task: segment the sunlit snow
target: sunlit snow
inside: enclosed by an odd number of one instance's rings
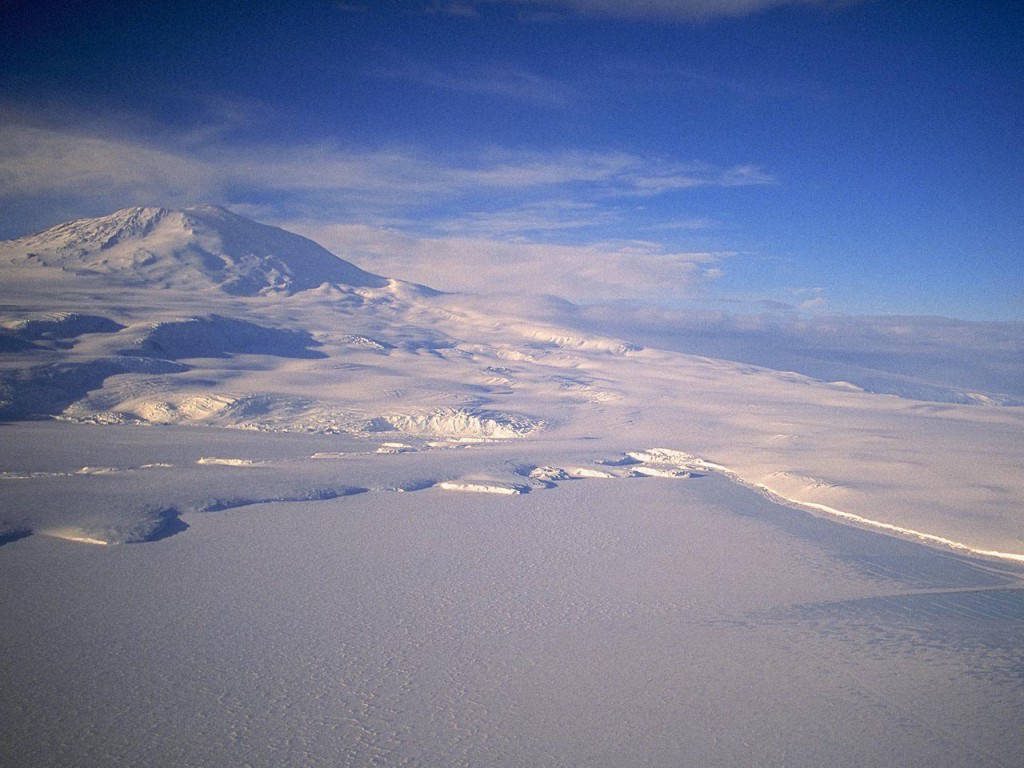
[[[568,308],[538,318],[517,314],[515,307],[372,275],[303,239],[211,206],[181,210],[134,208],[0,244],[0,277],[5,297],[0,335],[0,525],[6,741],[23,764],[237,764],[272,765],[286,740],[302,741],[309,765],[654,765],[829,764],[1010,765],[1021,752],[1024,523],[1024,412],[997,394],[929,400],[927,386],[897,396],[846,383],[830,360],[827,381],[770,364],[689,354],[647,332],[647,344],[615,335],[616,325]]]

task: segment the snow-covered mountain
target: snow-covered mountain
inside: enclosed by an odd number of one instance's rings
[[[427,479],[462,488],[520,488],[522,467],[547,466],[542,478],[611,477],[608,469],[551,464],[553,446],[607,456],[663,445],[687,459],[621,473],[671,478],[712,470],[828,515],[990,550],[1024,553],[1024,536],[1013,511],[1024,507],[1018,469],[1024,459],[1024,409],[916,401],[866,392],[847,383],[691,354],[623,332],[602,336],[583,314],[559,306],[543,317],[526,303],[443,294],[364,271],[303,238],[212,206],[185,209],[131,208],[102,218],[75,221],[0,246],[0,420],[52,419],[102,425],[180,425],[315,434],[321,439],[355,440],[387,453],[442,450],[494,442],[519,444],[532,459],[514,462],[505,478],[436,475]],[[119,541],[152,535],[154,517],[134,533],[131,510],[114,513],[107,499],[96,505],[86,538]],[[37,529],[41,512],[27,508],[22,518],[0,521],[0,529]],[[301,499],[324,488],[298,488],[286,495]],[[398,484],[404,488],[422,487],[423,478],[409,477]]]
[[[192,289],[214,286],[231,295],[250,296],[265,293],[292,293],[328,283],[359,287],[381,287],[388,281],[344,261],[310,240],[278,228],[260,224],[216,206],[199,206],[178,210],[150,207],[131,207],[103,217],[71,221],[30,236],[0,244],[0,269],[50,269],[81,276],[101,276],[115,284]]]

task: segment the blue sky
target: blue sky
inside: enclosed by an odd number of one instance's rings
[[[13,2],[0,8],[0,237],[13,237],[70,218],[102,214],[126,205],[212,202],[303,233],[372,270],[445,287],[561,294],[578,301],[625,300],[750,312],[933,314],[976,319],[1024,319],[1024,9],[1016,3],[840,2],[745,0],[370,2],[239,3]]]

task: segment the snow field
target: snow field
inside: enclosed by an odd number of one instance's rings
[[[453,295],[367,273],[305,240],[213,207],[176,210],[134,208],[0,245],[0,280],[7,301],[0,323],[0,611],[5,759],[16,765],[667,765],[1006,766],[1020,762],[1022,693],[1024,411],[1015,406],[1014,370],[961,347],[945,351],[940,321],[832,321],[799,337],[829,343],[822,360],[764,345],[728,360],[699,356],[740,330],[705,322],[688,339],[675,320],[655,329],[625,306],[602,312],[553,300],[530,305]],[[943,375],[889,370],[914,359]],[[879,363],[878,340],[905,356]],[[1016,349],[1020,340],[995,339],[991,349]]]
[[[916,544],[837,525],[782,506],[723,477],[710,474],[696,481],[569,482],[524,497],[466,493],[365,494],[315,502],[268,503],[218,515],[189,515],[190,531],[144,546],[92,548],[34,536],[4,546],[5,580],[0,606],[10,629],[0,640],[11,695],[0,701],[7,754],[15,765],[60,766],[68,762],[285,765],[594,765],[809,765],[1006,766],[1020,753],[1022,592],[1015,577]],[[430,453],[345,459],[387,475],[381,462],[431,462]],[[203,468],[235,478],[264,469]]]

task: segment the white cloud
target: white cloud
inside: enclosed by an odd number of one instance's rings
[[[819,296],[814,298],[806,300],[800,303],[799,308],[806,311],[815,311],[824,309],[827,305],[827,300],[823,297]]]
[[[444,290],[479,293],[552,294],[574,301],[630,299],[670,299],[685,296],[722,273],[716,264],[731,254],[719,253],[666,251],[660,244],[643,241],[601,242],[570,245],[530,242],[511,242],[482,237],[417,237],[391,229],[357,224],[324,224],[307,221],[291,221],[278,224],[313,239],[339,255],[377,273],[396,276]]]
[[[802,288],[791,289],[792,294],[800,299],[798,306],[799,309],[812,312],[824,310],[827,306],[828,302],[825,296],[825,290],[821,287],[806,287]]]
[[[175,199],[220,191],[217,170],[181,154],[127,140],[26,126],[0,125],[0,197],[12,197],[20,195],[69,194],[109,196],[133,195],[139,198],[150,198],[156,193]]]
[[[674,193],[694,187],[728,187],[771,184],[772,177],[755,166],[744,164],[724,168],[619,152],[556,151],[545,153],[492,150],[448,160],[406,150],[350,151],[330,144],[273,146],[227,144],[216,131],[205,138],[193,132],[157,145],[106,131],[78,132],[11,122],[0,129],[0,199],[52,195],[88,201],[93,207],[107,201],[114,205],[182,201],[231,203],[282,195],[295,208],[320,209],[335,220],[358,216],[378,221],[406,215],[410,209],[427,204],[437,206],[460,198],[460,209],[474,210],[483,200],[497,209],[535,207],[531,215],[537,220],[538,205],[559,197],[577,206],[579,214],[592,222],[613,216],[617,201]],[[548,217],[548,226],[574,227],[569,217]],[[479,213],[491,216],[493,226],[499,213],[494,210]],[[515,197],[512,202],[496,203],[498,196]]]

